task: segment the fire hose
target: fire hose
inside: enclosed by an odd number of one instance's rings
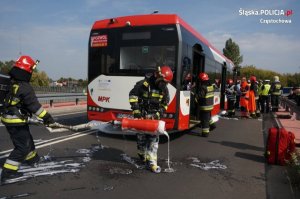
[[[97,129],[97,125],[98,126],[105,124],[109,124],[108,123],[115,126],[120,126],[122,131],[131,131],[142,133],[155,135],[166,134],[165,126],[165,122],[160,120],[140,119],[132,119],[124,118],[121,120],[113,120],[109,122],[100,123],[96,123],[90,122],[89,123],[72,126],[73,125],[67,125],[61,124],[57,122],[47,125],[46,124],[47,129],[51,132],[55,132],[56,129],[63,129],[72,131],[77,132],[79,131],[93,129],[91,128]],[[29,124],[38,125],[44,125],[43,120],[42,120],[38,118],[28,118],[28,122]]]

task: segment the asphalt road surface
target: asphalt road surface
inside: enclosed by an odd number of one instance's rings
[[[162,168],[162,173],[156,175],[145,169],[142,163],[136,158],[136,144],[134,136],[108,135],[92,130],[76,133],[68,131],[60,133],[49,133],[44,126],[32,126],[31,130],[40,156],[44,156],[44,161],[37,167],[30,167],[23,165],[20,171],[24,173],[24,177],[0,186],[0,198],[104,198],[111,199],[118,198],[127,199],[139,198],[148,199],[171,198],[175,199],[180,198],[194,199],[199,198],[246,199],[283,198],[293,198],[289,195],[285,195],[287,190],[280,191],[279,197],[273,197],[279,189],[268,182],[270,168],[265,164],[264,155],[264,144],[265,140],[264,131],[266,127],[260,119],[240,120],[232,120],[221,119],[218,124],[218,128],[213,131],[207,139],[196,135],[199,129],[171,135],[170,148],[171,173],[167,163],[168,145],[166,137],[160,136],[159,155],[159,164]],[[85,113],[66,114],[56,114],[55,119],[61,123],[73,125],[87,122]],[[0,126],[0,164],[2,165],[12,145],[4,126]],[[288,184],[285,178],[281,184]]]

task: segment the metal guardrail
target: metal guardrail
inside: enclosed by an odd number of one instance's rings
[[[295,102],[290,100],[286,97],[281,97],[280,102],[282,107],[288,112],[290,112],[290,115],[292,115],[296,114],[296,120],[300,120],[300,108]]]
[[[51,108],[52,107],[54,103],[58,103],[73,102],[77,105],[81,102],[88,100],[86,94],[82,93],[57,93],[55,94],[37,94],[37,97],[40,103],[43,104],[49,104]]]

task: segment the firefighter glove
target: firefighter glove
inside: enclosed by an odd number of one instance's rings
[[[47,112],[46,115],[41,119],[43,119],[43,123],[46,125],[49,125],[55,123],[55,122],[51,115]]]
[[[142,117],[141,114],[140,110],[134,110],[133,113],[134,118],[141,118]]]
[[[153,119],[158,120],[159,120],[161,116],[160,112],[155,112],[157,113],[153,115]]]

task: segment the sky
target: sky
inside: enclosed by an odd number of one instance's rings
[[[46,72],[50,78],[55,80],[61,77],[70,77],[78,79],[87,79],[87,58],[89,33],[94,22],[98,20],[121,16],[147,14],[157,10],[162,14],[177,14],[205,37],[214,46],[222,52],[225,45],[226,40],[230,38],[239,45],[243,61],[242,66],[253,65],[260,69],[272,70],[281,73],[300,73],[300,0],[184,0],[67,0],[0,0],[0,62],[15,60],[22,54],[30,56],[41,61],[38,69]],[[287,20],[288,23],[278,23],[280,20]],[[281,14],[281,10],[290,16],[275,14]],[[257,12],[267,13],[258,16]],[[266,23],[268,19],[274,23]]]

